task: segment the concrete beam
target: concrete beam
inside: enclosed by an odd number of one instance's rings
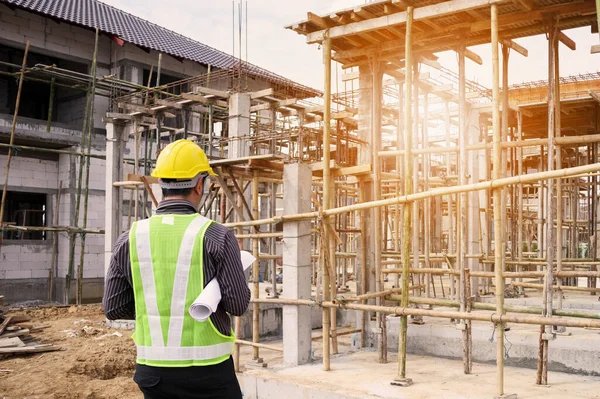
[[[406,23],[406,19],[407,11],[402,12],[352,23],[346,25],[333,27],[329,28],[329,37],[333,39],[351,35],[373,31],[379,29]],[[415,8],[413,18],[415,21],[452,14],[482,7],[487,7],[492,4],[505,2],[508,0],[457,0],[450,2],[445,2],[428,6]],[[323,41],[326,27],[323,27],[324,30],[318,31],[307,35],[307,43],[315,43]]]

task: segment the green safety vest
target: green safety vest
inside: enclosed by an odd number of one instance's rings
[[[189,315],[188,308],[204,289],[203,256],[204,233],[212,221],[200,215],[156,215],[148,219],[134,223],[129,233],[130,245],[130,255],[136,315],[136,327],[133,337],[137,347],[137,363],[157,367],[182,367],[214,365],[227,360],[233,351],[235,338],[232,332],[227,336],[220,333],[209,319],[203,322],[198,322]]]

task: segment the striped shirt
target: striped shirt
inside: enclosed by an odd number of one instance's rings
[[[204,238],[203,267],[205,285],[216,277],[220,285],[222,298],[217,310],[209,317],[217,330],[223,334],[228,335],[231,330],[231,323],[228,313],[235,316],[242,316],[249,305],[250,293],[241,262],[239,245],[233,232],[220,224],[212,223],[206,230]],[[129,245],[129,232],[125,232],[117,240],[113,249],[109,270],[106,277],[103,301],[105,315],[110,320],[135,318],[135,308]],[[193,204],[187,200],[174,199],[161,201],[155,214],[193,214],[197,212]]]

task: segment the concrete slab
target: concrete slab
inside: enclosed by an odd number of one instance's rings
[[[489,399],[495,395],[496,370],[494,365],[474,364],[474,373],[470,375],[462,374],[462,361],[409,355],[407,362],[408,377],[413,378],[414,384],[409,387],[398,387],[390,384],[397,372],[396,355],[390,355],[390,364],[377,364],[377,353],[362,351],[332,358],[331,363],[332,370],[328,372],[323,371],[320,362],[296,367],[246,371],[243,376],[244,397],[251,399],[300,398],[305,399],[373,399],[378,398],[413,399]],[[549,372],[550,387],[535,386],[535,371],[509,367],[505,368],[506,393],[517,393],[519,398],[535,399],[600,398],[600,377],[587,377],[555,372]]]
[[[577,329],[567,329],[571,336],[558,335],[556,339],[550,342],[549,361],[549,370],[587,375],[593,375],[600,376],[600,335],[597,330]],[[455,326],[445,319],[424,318],[425,325],[409,325],[407,347],[410,354],[436,356],[447,358],[462,359],[462,340],[461,331],[457,330]],[[539,334],[539,326],[510,324],[510,330],[505,335],[505,349],[508,355],[505,361],[507,365],[535,369],[537,365]],[[496,363],[496,345],[495,340],[497,336],[491,323],[473,323],[472,331],[473,343],[473,361],[484,363]],[[388,349],[394,351],[398,350],[399,317],[388,317]]]

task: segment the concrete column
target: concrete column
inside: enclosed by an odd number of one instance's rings
[[[357,255],[356,274],[357,288],[359,293],[371,291],[375,292],[375,275],[374,271],[375,259],[375,222],[373,218],[373,210],[364,211],[365,217],[366,233],[364,237],[357,241]],[[370,66],[361,66],[359,69],[359,92],[358,135],[360,139],[371,143],[371,130],[373,125],[372,121],[373,75]],[[361,189],[363,197],[362,202],[373,201],[373,181],[370,179],[365,179],[361,185]],[[370,148],[366,147],[358,152],[358,164],[372,163],[372,153]],[[363,322],[363,318],[368,317],[368,313],[356,311],[356,324],[357,328],[362,328]],[[367,287],[362,287],[362,271],[361,266],[364,258],[367,274],[366,279],[367,283]],[[369,342],[363,342],[362,345],[368,346]],[[370,325],[367,321],[366,326],[370,330]],[[357,220],[356,227],[361,224]],[[374,305],[374,300],[370,302]]]
[[[112,183],[123,179],[123,155],[126,137],[124,133],[124,126],[112,122],[106,123],[106,162],[105,185],[105,274],[108,270],[113,246],[121,231],[121,211],[123,198],[121,189],[114,187]]]
[[[232,94],[229,100],[229,135],[230,139],[246,137],[246,139],[231,140],[229,143],[229,149],[228,158],[235,158],[246,157],[250,155],[250,149],[249,142],[247,139],[250,133],[250,94],[246,93],[235,93],[237,94]]]
[[[293,299],[311,299],[311,226],[310,221],[300,221],[298,222],[285,222],[283,228],[283,297]],[[283,306],[283,332],[284,364],[288,366],[295,366],[309,362],[311,358],[311,319],[310,308],[305,306]],[[284,168],[284,215],[309,212],[311,207],[311,186],[312,176],[310,168],[304,164],[287,164]]]

